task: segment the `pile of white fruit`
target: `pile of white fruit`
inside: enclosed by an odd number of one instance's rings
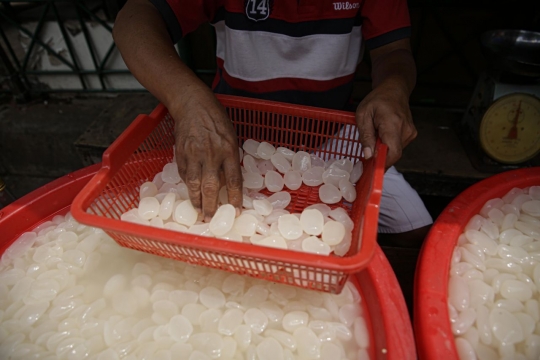
[[[368,359],[369,333],[363,314],[361,296],[352,283],[347,283],[340,295],[316,292],[191,265],[120,247],[101,230],[79,224],[69,214],[56,217],[22,236],[4,252],[0,264],[0,359],[84,359],[107,360],[111,359],[194,360],[226,359],[275,360],[308,359],[334,360],[345,359]]]
[[[452,330],[456,338],[456,346],[460,359],[540,359],[540,186],[532,186],[528,188],[514,188],[503,197],[489,200],[477,215],[473,216],[465,228],[454,251],[450,271],[448,304]]]
[[[343,198],[350,203],[356,199],[356,191],[354,186],[361,176],[363,169],[361,160],[354,164],[348,159],[331,160],[325,161],[316,155],[301,151],[295,152],[284,147],[277,148],[266,142],[260,143],[249,138],[243,145],[243,150],[239,149],[244,179],[244,187],[252,191],[258,191],[266,188],[271,192],[280,192],[284,186],[291,190],[298,190],[302,184],[309,186],[316,186],[323,185],[319,189],[319,197],[322,202],[328,204],[338,203]]]
[[[326,204],[334,204],[344,199],[351,202],[357,197],[354,185],[362,175],[362,161],[353,164],[349,159],[332,160],[325,162],[319,157],[300,151],[296,153],[283,147],[276,148],[267,142],[259,143],[253,140],[247,140],[239,151],[244,179],[243,211],[236,218],[236,210],[228,202],[226,187],[222,187],[219,194],[219,208],[209,223],[205,223],[190,202],[187,187],[181,178],[175,161],[165,165],[162,172],[158,173],[152,181],[141,184],[139,207],[122,214],[121,220],[198,235],[211,236],[225,240],[250,243],[256,245],[307,252],[324,255],[335,254],[343,257],[348,251],[351,244],[351,236],[354,225],[346,210],[340,207],[331,208]],[[308,186],[319,186],[319,197],[324,202],[306,207],[301,213],[291,213],[284,209],[291,203],[291,194],[283,190],[284,186],[294,191],[299,189],[302,183]],[[270,197],[260,193],[264,188],[273,193]]]

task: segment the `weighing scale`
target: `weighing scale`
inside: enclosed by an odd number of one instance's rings
[[[482,44],[494,68],[482,74],[479,79],[468,107],[458,129],[461,141],[473,166],[481,172],[494,173],[525,167],[540,166],[540,33],[518,30],[495,30],[482,34]]]

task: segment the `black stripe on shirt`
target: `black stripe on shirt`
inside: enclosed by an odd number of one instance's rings
[[[151,2],[157,9],[160,13],[165,23],[170,36],[174,44],[175,44],[181,39],[183,35],[181,27],[173,11],[169,5],[166,0],[150,0]]]
[[[263,93],[255,93],[231,87],[221,76],[220,80],[214,89],[214,93],[261,99],[281,102],[302,105],[324,108],[329,109],[342,110],[346,109],[353,89],[353,81],[336,87],[326,91],[319,92],[315,91],[285,90]]]
[[[403,27],[405,28],[400,28],[383,34],[370,39],[365,41],[367,48],[370,50],[380,47],[395,41],[411,37],[411,27]]]
[[[245,14],[239,13],[233,13],[228,11],[222,7],[217,12],[211,24],[214,24],[220,21],[224,20],[227,27],[235,30],[254,31],[261,31],[279,34],[294,37],[300,37],[318,34],[346,34],[351,33],[353,26],[361,26],[361,21],[360,17],[340,19],[326,19],[293,23],[282,20],[269,18],[263,21],[256,22],[249,19]]]

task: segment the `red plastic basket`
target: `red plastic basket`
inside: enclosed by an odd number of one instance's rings
[[[276,146],[284,146],[293,150],[316,151],[323,155],[329,154],[336,158],[348,157],[353,161],[364,161],[364,172],[356,187],[358,196],[353,204],[342,203],[336,205],[346,208],[355,224],[350,252],[345,257],[315,255],[287,250],[269,248],[182,233],[135,224],[119,220],[122,213],[138,206],[139,188],[142,183],[152,180],[165,164],[172,161],[174,140],[173,132],[174,122],[164,105],[160,105],[149,115],[139,115],[135,120],[104,154],[102,168],[73,201],[71,210],[75,219],[84,224],[102,228],[122,246],[199,265],[306,288],[335,293],[340,292],[349,275],[358,272],[367,266],[375,252],[378,217],[387,148],[384,144],[378,143],[371,160],[361,159],[361,149],[357,140],[334,136],[344,124],[355,124],[354,113],[343,112],[229,96],[218,96],[238,132],[239,145],[247,139],[269,142]],[[317,187],[303,186],[295,191],[290,191],[292,200],[287,209],[291,211],[300,211],[311,204],[320,202]],[[320,145],[332,139],[345,140],[354,145],[352,154],[346,154],[340,149],[320,150]]]

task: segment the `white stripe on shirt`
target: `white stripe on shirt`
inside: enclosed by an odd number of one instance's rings
[[[322,81],[330,80],[354,73],[359,62],[362,42],[361,27],[356,25],[349,34],[319,34],[300,37],[292,37],[280,34],[258,31],[249,31],[229,29],[223,20],[215,24],[217,43],[216,56],[224,61],[224,67],[228,74],[236,78],[246,81],[261,81],[280,78],[298,78]]]

